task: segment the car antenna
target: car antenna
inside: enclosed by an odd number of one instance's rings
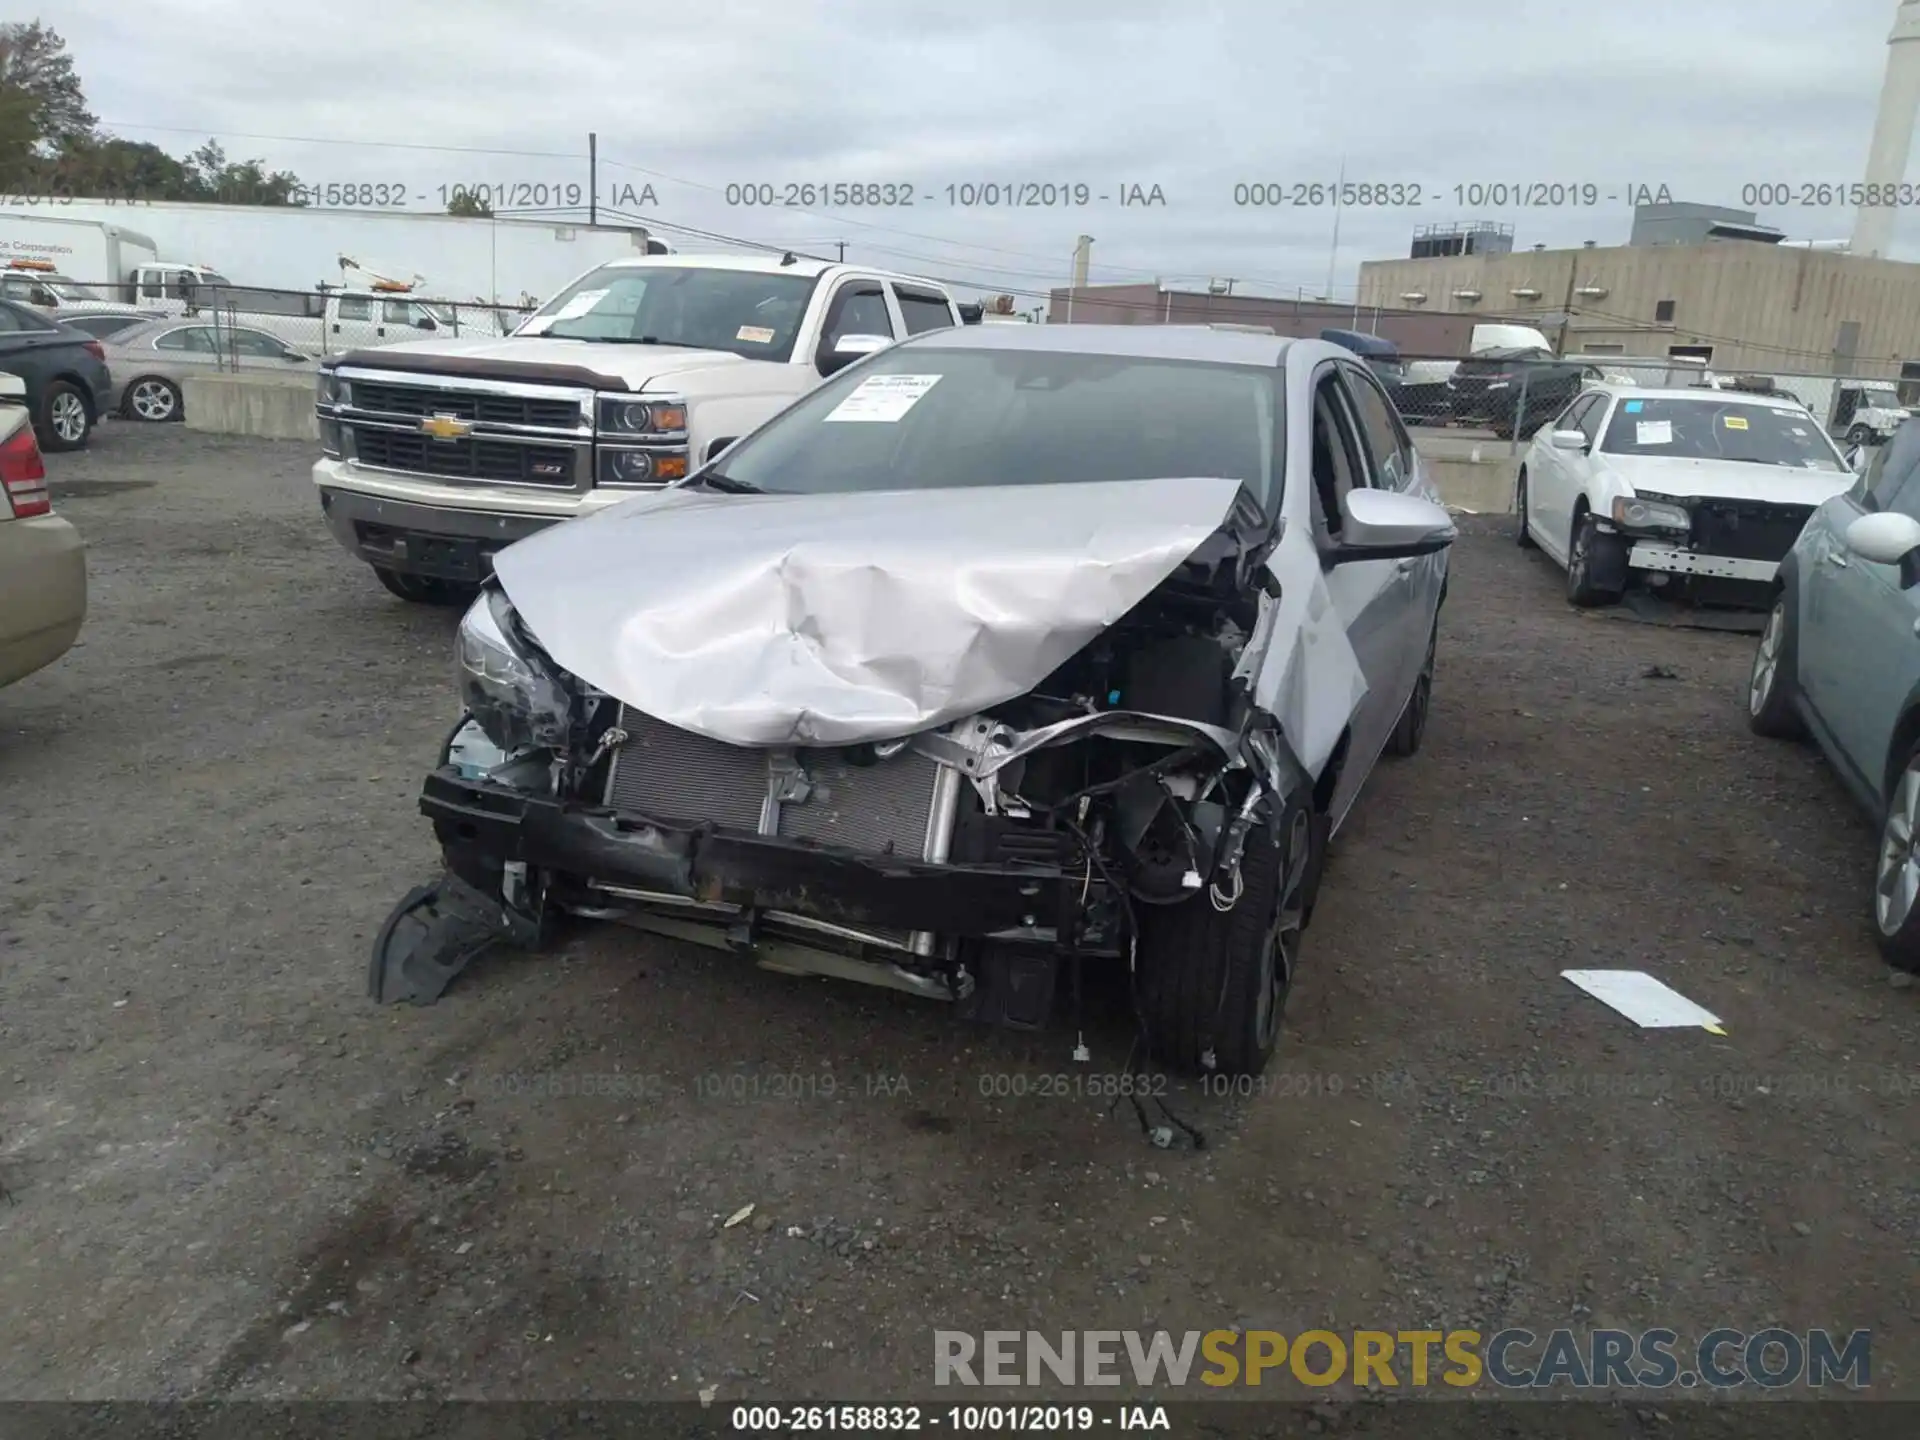
[[[786,251],[779,262],[782,267],[790,266],[797,263],[796,257],[792,251]]]

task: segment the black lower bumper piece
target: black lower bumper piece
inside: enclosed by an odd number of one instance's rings
[[[450,872],[436,882],[414,888],[393,908],[375,940],[369,962],[368,991],[375,1002],[426,1005],[437,1001],[454,978],[483,952],[502,942],[534,948],[540,940],[538,919],[517,913]]]
[[[445,768],[428,775],[420,803],[450,856],[464,854],[482,866],[517,861],[547,874],[614,884],[753,910],[790,912],[845,926],[983,938],[1045,925],[1070,931],[1085,877],[1052,864],[937,864],[701,827],[682,828],[469,779]]]

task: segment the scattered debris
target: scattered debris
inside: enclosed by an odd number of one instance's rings
[[[1672,680],[1680,678],[1678,672],[1671,667],[1661,664],[1651,664],[1642,673],[1642,678],[1661,680]]]
[[[456,1247],[455,1256],[463,1256],[473,1249],[473,1241],[463,1241]]]
[[[1621,970],[1571,970],[1562,972],[1564,978],[1643,1028],[1701,1028],[1715,1034],[1724,1034],[1719,1018],[1645,972]]]
[[[754,1203],[748,1203],[729,1216],[722,1226],[723,1229],[732,1228],[742,1223],[753,1215],[755,1208]]]
[[[1791,1227],[1796,1235],[1804,1238],[1812,1235],[1812,1226],[1806,1221],[1794,1221]]]
[[[699,1388],[698,1397],[703,1408],[710,1406],[718,1395],[718,1385],[710,1385]]]
[[[1915,985],[1915,977],[1908,972],[1896,969],[1889,969],[1888,976],[1888,983],[1892,988],[1903,990],[1911,988]]]
[[[742,1289],[736,1296],[727,1309],[726,1316],[730,1317],[743,1301],[756,1304],[760,1303],[758,1296],[749,1291]]]
[[[417,1363],[420,1358],[420,1351],[416,1348],[409,1347],[400,1355],[399,1363],[403,1366],[409,1366]]]

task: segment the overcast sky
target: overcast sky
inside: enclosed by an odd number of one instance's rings
[[[1352,295],[1358,261],[1404,255],[1415,225],[1486,219],[1514,225],[1517,246],[1624,242],[1630,185],[1667,186],[1676,199],[1741,206],[1743,185],[1857,182],[1866,157],[1894,0],[1612,0],[1603,6],[1532,0],[1465,6],[1382,0],[1304,4],[1283,0],[716,0],[673,6],[623,0],[335,0],[322,6],[265,0],[60,0],[39,13],[66,37],[94,110],[108,130],[180,153],[213,135],[237,158],[258,156],[309,181],[386,184],[437,210],[445,184],[586,186],[586,133],[599,132],[602,201],[655,195],[645,214],[678,226],[832,253],[993,289],[1033,292],[1066,281],[1076,234],[1093,235],[1094,281],[1165,279],[1183,286],[1230,275],[1254,293],[1324,292]],[[1348,180],[1421,187],[1420,208],[1347,208],[1336,223],[1331,207],[1237,208],[1235,184],[1334,181],[1344,165]],[[884,183],[912,191],[912,207],[834,211],[730,206],[728,185]],[[995,182],[1088,186],[1086,207],[958,207],[946,187]],[[1597,185],[1598,207],[1526,209],[1456,201],[1455,185]],[[1852,227],[1846,211],[1774,207],[1760,215],[1798,238],[1842,238]],[[1902,224],[1896,255],[1920,258],[1919,222]],[[1122,207],[1123,188],[1137,185],[1166,203]]]

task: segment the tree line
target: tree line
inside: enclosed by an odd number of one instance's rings
[[[153,144],[123,139],[102,130],[90,109],[78,71],[61,35],[40,21],[0,23],[0,195],[293,206],[307,204],[299,178],[293,171],[273,169],[261,158],[234,160],[212,139],[182,157]],[[452,214],[491,215],[486,201],[462,195],[448,208]]]

